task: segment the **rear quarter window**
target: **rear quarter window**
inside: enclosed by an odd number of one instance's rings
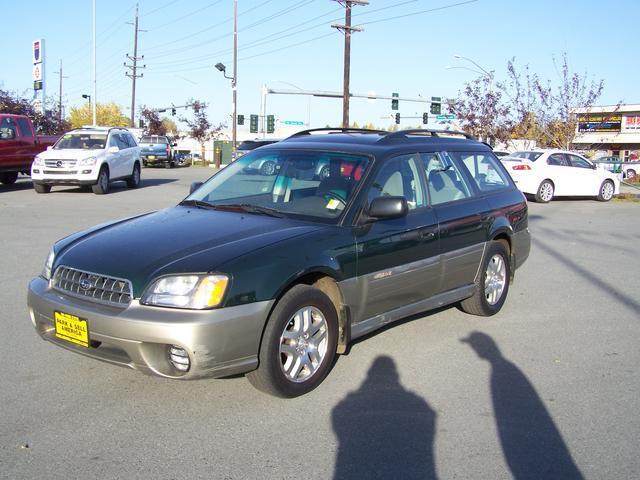
[[[492,154],[483,152],[479,153],[473,152],[449,152],[449,154],[463,164],[470,175],[475,184],[481,192],[488,192],[507,188],[511,187],[508,177],[499,164],[499,160]]]

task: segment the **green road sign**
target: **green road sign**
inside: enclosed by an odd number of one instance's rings
[[[286,120],[281,123],[283,123],[287,125],[304,125],[304,122],[302,121],[298,121]]]
[[[452,120],[456,119],[456,115],[450,114],[448,115],[437,115],[436,118],[438,120]]]

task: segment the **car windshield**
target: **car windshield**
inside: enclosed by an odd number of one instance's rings
[[[513,157],[525,159],[532,161],[534,161],[538,159],[542,154],[542,152],[528,151],[519,151],[508,154],[510,155],[508,156]]]
[[[56,143],[53,148],[56,150],[69,149],[78,149],[89,150],[104,149],[107,141],[107,133],[86,133],[68,133],[62,136]]]
[[[232,163],[222,170],[189,196],[184,203],[221,209],[239,210],[250,213],[280,216],[297,216],[330,223],[338,219],[351,199],[369,163],[368,156],[331,152],[279,150],[251,152]]]

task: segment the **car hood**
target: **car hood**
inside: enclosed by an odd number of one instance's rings
[[[87,158],[92,157],[97,157],[103,155],[106,151],[102,149],[89,150],[83,149],[62,149],[58,150],[53,149],[49,150],[46,150],[38,155],[43,159],[73,159],[78,160]]]
[[[153,279],[161,275],[181,273],[202,273],[216,271],[218,266],[244,254],[283,240],[306,234],[325,227],[315,224],[252,214],[209,210],[180,206],[133,218],[75,235],[73,240],[63,245],[56,256],[54,267],[61,265],[93,273],[131,280],[134,290],[134,296],[139,297],[147,284]]]

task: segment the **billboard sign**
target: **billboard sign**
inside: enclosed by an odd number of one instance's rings
[[[624,126],[624,130],[640,130],[640,115],[626,115],[625,118]]]
[[[33,80],[36,81],[41,81],[42,79],[42,65],[40,64],[35,64],[33,68]]]
[[[622,116],[619,114],[585,114],[581,115],[578,115],[578,132],[620,132],[622,125]]]

